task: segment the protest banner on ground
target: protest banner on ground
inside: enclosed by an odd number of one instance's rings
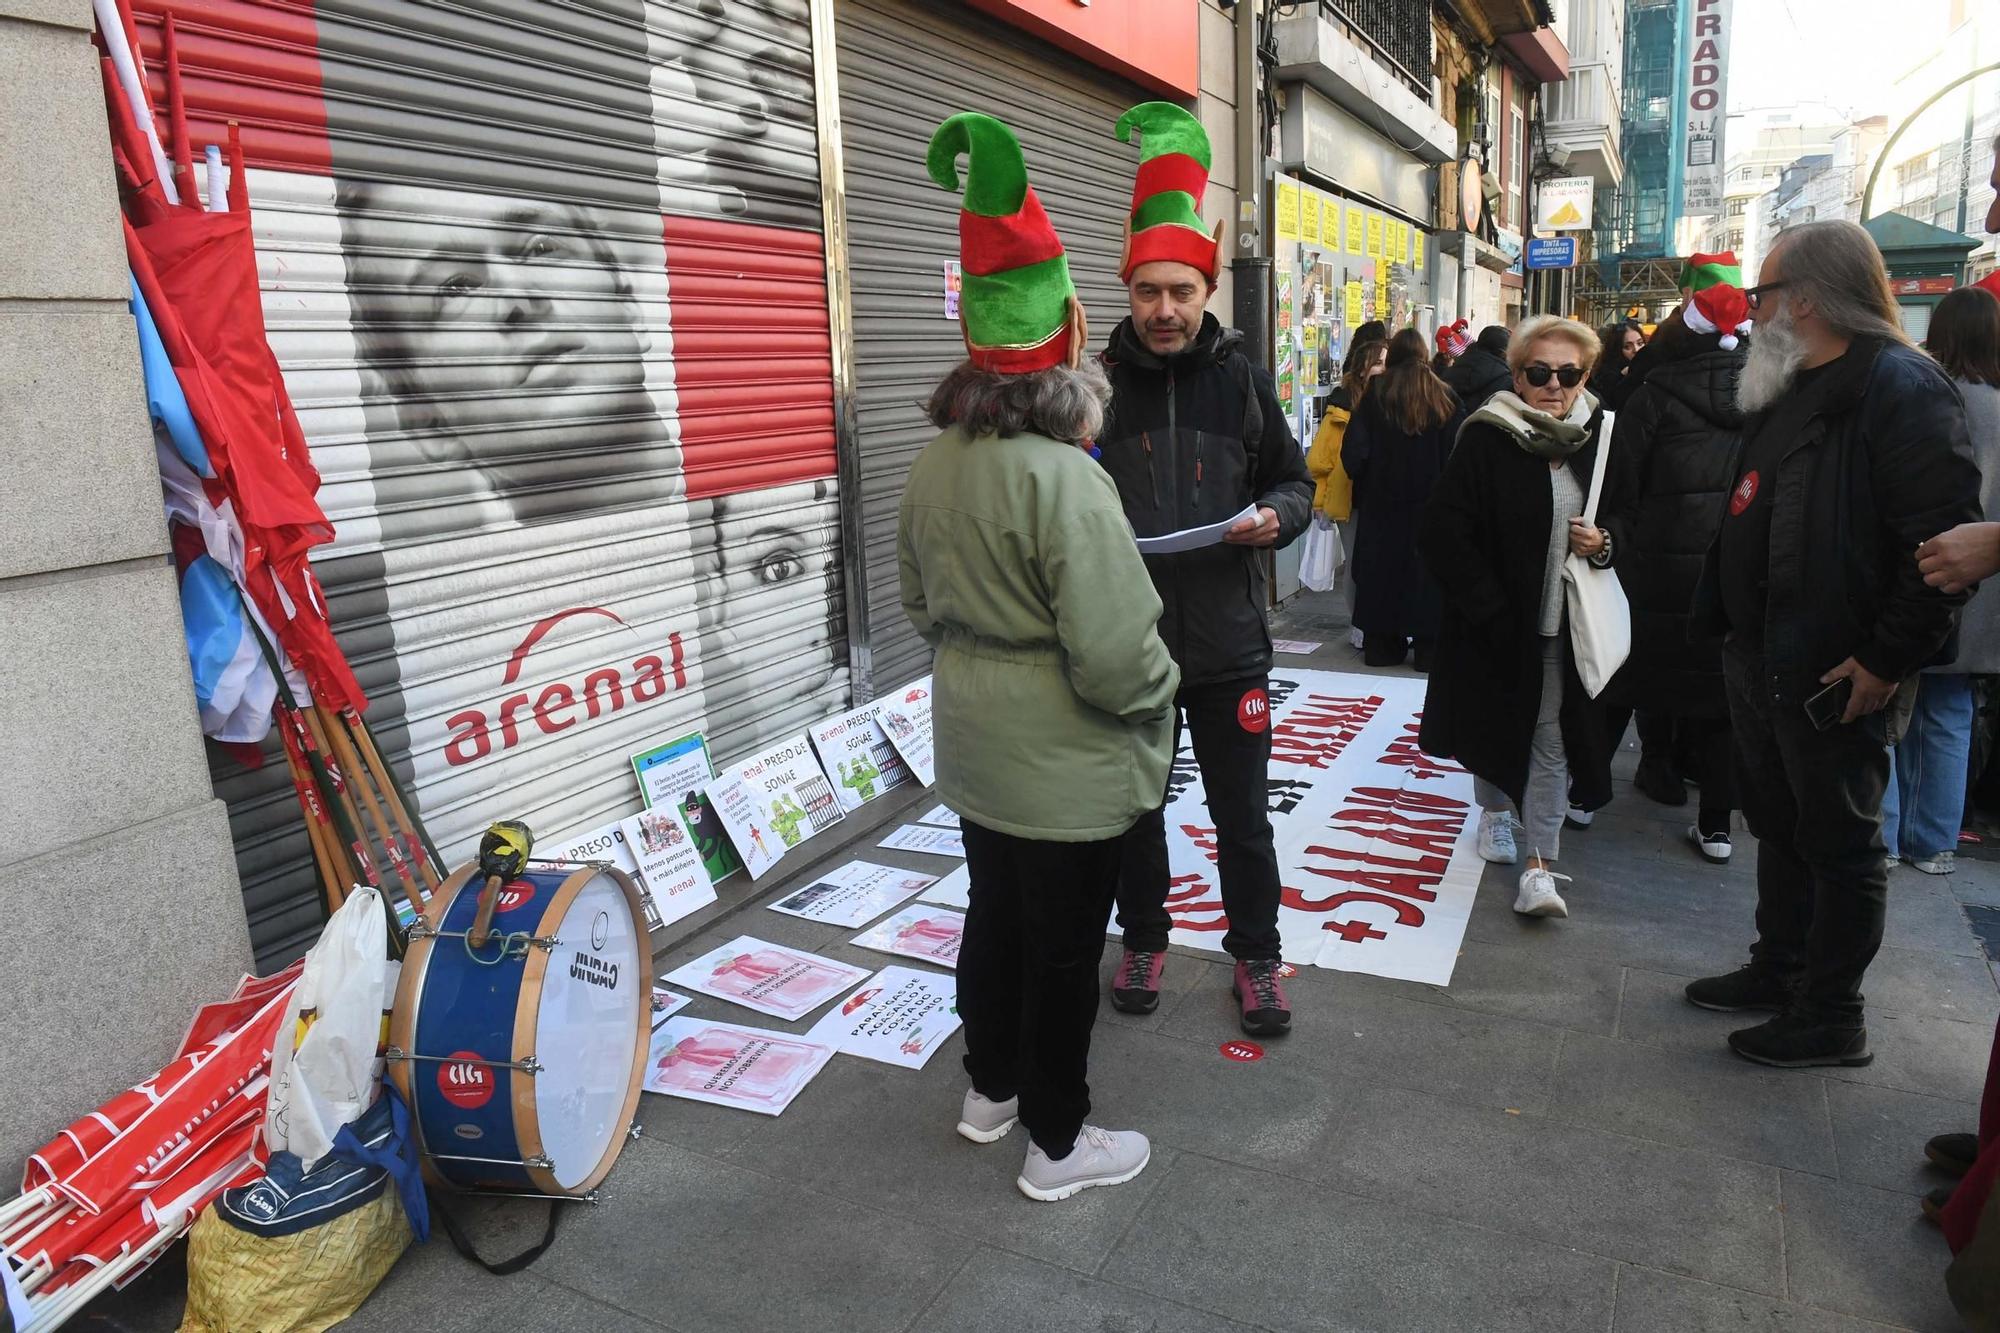
[[[940,828],[922,825],[904,825],[883,838],[878,845],[887,848],[963,859],[966,855],[962,833],[958,830]]]
[[[669,1019],[692,1002],[691,997],[682,995],[660,986],[655,986],[652,991],[650,1024],[655,1032]]]
[[[863,925],[896,907],[936,882],[936,877],[920,872],[855,860],[765,905],[769,910],[829,924],[851,927]]]
[[[1267,787],[1283,892],[1278,917],[1285,960],[1437,985],[1449,983],[1483,867],[1476,853],[1477,815],[1470,775],[1453,763],[1423,755],[1417,737],[1426,684],[1422,679],[1276,670],[1271,676],[1268,699],[1241,710],[1246,726],[1270,726],[1274,745]],[[1217,952],[1227,925],[1218,884],[1215,840],[1189,738],[1184,735],[1169,784],[1167,822],[1174,943]]]
[[[769,1115],[780,1114],[835,1054],[831,1046],[777,1032],[688,1017],[669,1018],[653,1032],[643,1086],[646,1091]]]
[[[933,746],[931,678],[927,676],[909,684],[881,701],[876,718],[913,774],[926,786],[934,785],[936,779]]]
[[[787,851],[840,820],[844,814],[806,735],[802,732],[721,773],[709,786],[706,794],[727,831],[745,868],[755,880],[770,869]]]
[[[919,817],[919,823],[956,829],[961,827],[960,815],[941,804]]]
[[[864,970],[821,956],[791,949],[743,935],[666,974],[662,979],[770,1016],[797,1021],[868,975]]]
[[[653,928],[672,923],[717,900],[717,894],[677,801],[669,801],[629,817],[618,825],[627,852],[636,864],[647,905],[648,925]]]
[[[919,1070],[961,1024],[956,1007],[956,978],[894,965],[885,968],[818,1021],[807,1035],[808,1039],[850,1055]]]
[[[911,781],[912,774],[890,741],[877,716],[884,703],[879,700],[825,720],[808,729],[827,779],[831,781],[843,811],[854,811],[889,790]]]
[[[901,910],[850,941],[856,946],[956,968],[966,918],[962,914],[936,907],[921,905]]]
[[[963,909],[969,908],[969,867],[960,866],[928,889],[919,895],[919,901]]]

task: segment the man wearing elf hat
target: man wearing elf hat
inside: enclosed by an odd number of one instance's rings
[[[1242,337],[1205,311],[1215,289],[1220,231],[1204,225],[1197,211],[1207,183],[1211,145],[1198,119],[1177,105],[1152,101],[1130,109],[1115,124],[1120,141],[1139,134],[1141,155],[1120,275],[1129,288],[1131,316],[1118,325],[1100,359],[1111,377],[1114,398],[1098,445],[1135,534],[1144,538],[1242,517],[1219,544],[1145,559],[1164,608],[1158,630],[1182,672],[1175,719],[1185,715],[1214,828],[1221,895],[1230,926],[1222,945],[1237,961],[1233,981],[1244,1031],[1258,1035],[1283,1033],[1291,1017],[1280,979],[1279,875],[1266,803],[1271,740],[1267,683],[1271,660],[1261,551],[1296,540],[1308,522],[1314,487],[1269,376],[1240,351]],[[1117,903],[1126,948],[1113,982],[1113,1003],[1124,1012],[1146,1013],[1156,1008],[1171,922],[1164,809],[1142,818],[1125,839]]]
[[[1915,674],[1946,647],[1965,596],[1926,586],[1915,555],[1921,544],[1978,512],[1979,476],[1969,450],[1964,408],[1948,377],[1903,333],[1881,254],[1866,231],[1852,222],[1821,220],[1781,232],[1744,300],[1755,330],[1737,391],[1746,418],[1731,490],[1696,593],[1695,633],[1724,637],[1723,672],[1743,811],[1758,842],[1756,932],[1746,967],[1688,984],[1686,998],[1701,1009],[1775,1015],[1729,1035],[1728,1046],[1746,1060],[1784,1068],[1869,1064],[1862,982],[1883,938],[1888,886],[1880,807],[1890,776],[1889,750],[1909,717]],[[1685,318],[1733,333],[1746,312],[1726,295],[1703,304],[1701,292]]]

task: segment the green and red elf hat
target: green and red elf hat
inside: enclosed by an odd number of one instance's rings
[[[1685,261],[1677,284],[1689,295],[1681,318],[1688,328],[1699,334],[1720,334],[1719,345],[1726,350],[1736,348],[1740,335],[1749,332],[1752,326],[1747,299],[1743,290],[1740,264],[1732,250],[1716,253],[1695,253]]]
[[[1082,304],[1078,301],[1062,243],[1028,182],[1021,145],[1002,122],[979,113],[959,113],[945,120],[932,135],[927,154],[928,175],[943,189],[962,190],[956,162],[962,153],[967,159],[959,226],[963,283],[960,300],[962,331],[971,362],[981,370],[1017,374],[1079,364],[1087,343]]]
[[[1115,132],[1120,142],[1129,142],[1133,129],[1140,132],[1142,157],[1135,185],[1120,279],[1128,283],[1134,269],[1148,262],[1171,261],[1191,265],[1215,283],[1221,226],[1210,229],[1203,223],[1198,210],[1207,186],[1211,159],[1210,139],[1200,121],[1185,109],[1170,102],[1154,101],[1133,106],[1116,121]]]

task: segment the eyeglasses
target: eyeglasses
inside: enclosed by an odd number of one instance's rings
[[[1769,283],[1761,284],[1745,290],[1744,294],[1748,308],[1753,311],[1761,307],[1763,294],[1784,288],[1787,284],[1783,279]]]
[[[1582,367],[1575,365],[1565,365],[1559,368],[1536,362],[1525,367],[1522,373],[1529,384],[1537,388],[1546,386],[1553,377],[1564,388],[1574,388],[1583,381],[1585,372]]]

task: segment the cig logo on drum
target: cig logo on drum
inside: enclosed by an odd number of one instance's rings
[[[505,885],[500,891],[496,906],[499,912],[510,912],[531,902],[535,896],[535,887],[530,881],[518,880]]]
[[[448,1102],[461,1109],[472,1110],[485,1106],[494,1094],[496,1087],[493,1071],[481,1062],[478,1053],[463,1050],[453,1052],[446,1063],[440,1066],[438,1076],[439,1092]]]

